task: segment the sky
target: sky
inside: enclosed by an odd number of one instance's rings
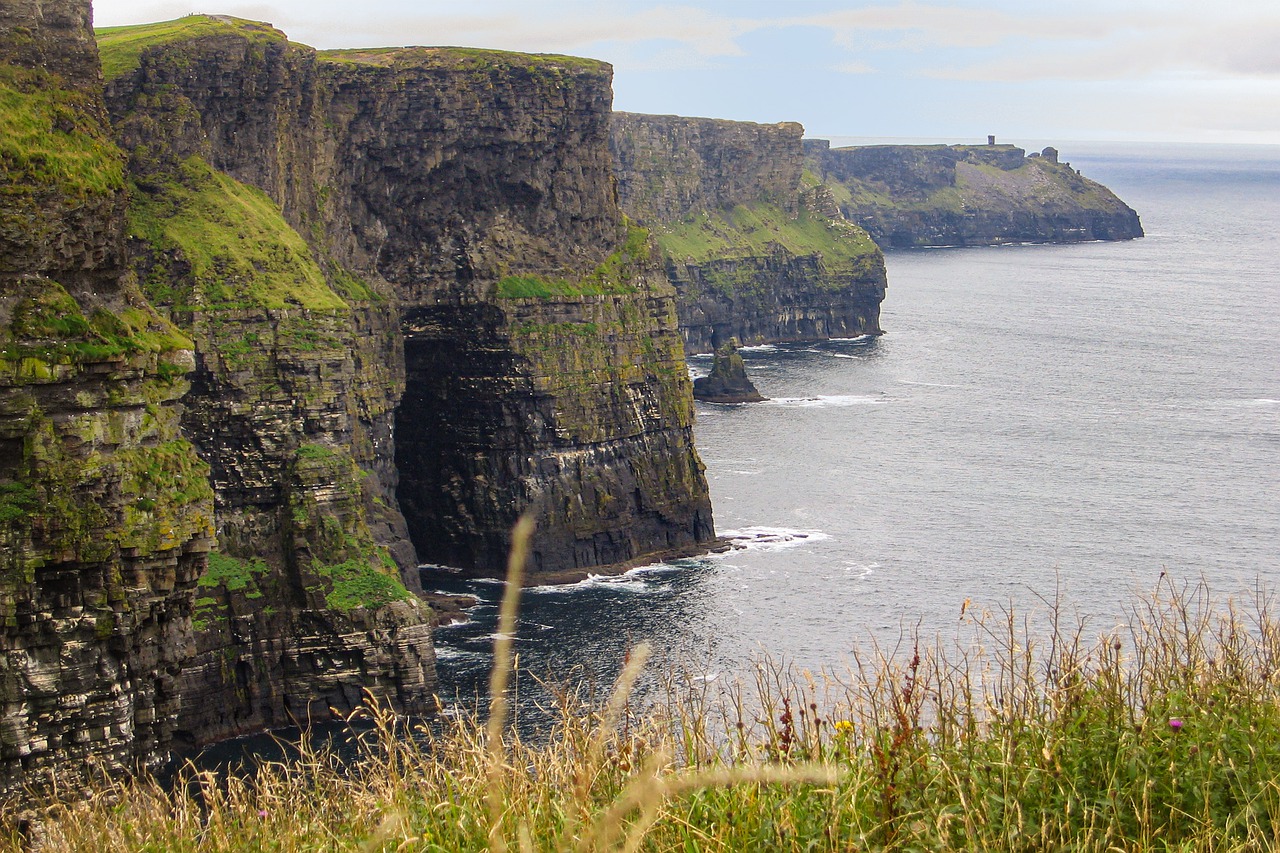
[[[174,19],[194,12],[229,15],[274,23],[295,41],[321,48],[415,45],[455,45],[588,56],[614,64],[614,109],[764,122],[800,121],[809,136],[965,141],[1076,140],[1280,144],[1280,2],[1270,0],[1067,0],[1031,3],[1011,0],[598,0],[364,0],[213,0],[218,6],[195,7],[195,0],[95,0],[95,24],[100,27]]]

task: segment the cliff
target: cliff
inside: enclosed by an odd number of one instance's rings
[[[533,573],[582,577],[587,570],[695,550],[714,537],[708,492],[692,439],[691,390],[676,331],[673,292],[664,278],[646,230],[628,227],[617,207],[608,146],[612,69],[588,60],[453,49],[324,52],[320,67],[339,156],[329,211],[350,226],[352,264],[368,258],[396,290],[404,336],[407,388],[396,419],[398,494],[421,558],[486,574],[503,572],[510,528],[520,513],[532,512],[538,522],[532,549]]]
[[[336,263],[320,235],[312,172],[321,138],[308,127],[321,124],[314,106],[314,51],[295,46],[268,25],[194,15],[176,22],[101,31],[99,35],[113,127],[128,156],[130,249],[135,269],[151,302],[195,341],[196,364],[181,426],[211,468],[220,550],[201,577],[193,612],[196,655],[178,676],[183,703],[177,735],[190,744],[292,722],[321,719],[359,706],[364,689],[408,713],[429,713],[434,677],[430,611],[409,592],[419,588],[414,556],[396,503],[392,418],[405,384],[401,346],[390,288]]]
[[[806,140],[806,169],[830,186],[844,216],[862,226],[882,248],[983,245],[1023,242],[1069,242],[1132,239],[1143,235],[1138,215],[1105,187],[1080,175],[1070,164],[1058,161],[1058,152],[1051,147],[1027,157],[1024,150],[1010,145],[880,145],[831,149],[825,140]]]
[[[434,675],[430,612],[415,596],[418,557],[492,575],[503,570],[510,524],[526,511],[538,519],[533,571],[554,578],[699,548],[714,537],[703,469],[692,444],[692,399],[676,326],[675,299],[648,231],[628,224],[617,207],[608,142],[611,69],[593,61],[450,48],[317,53],[264,24],[212,16],[100,32],[101,64],[81,0],[33,0],[0,9],[0,164],[5,172],[0,204],[0,606],[4,621],[0,684],[0,790],[11,790],[72,757],[109,772],[161,760],[171,747],[354,708],[365,690],[409,713],[429,712]]]
[[[192,596],[213,540],[213,497],[207,468],[180,430],[181,406],[193,360],[193,342],[148,305],[127,265],[124,246],[126,194],[124,157],[111,138],[101,97],[101,79],[86,4],[14,0],[0,11],[0,431],[0,793],[24,784],[50,786],[53,774],[111,773],[164,759],[181,709],[177,675],[193,655]]]
[[[614,113],[610,140],[622,209],[655,233],[668,277],[677,289],[680,327],[687,353],[708,352],[735,336],[745,345],[879,334],[879,309],[886,287],[882,254],[861,229],[844,220],[826,187],[805,179],[800,124],[763,125],[710,119]]]

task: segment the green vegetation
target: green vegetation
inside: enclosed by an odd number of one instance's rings
[[[171,43],[215,36],[239,35],[254,43],[261,44],[287,41],[286,36],[270,24],[221,16],[193,14],[176,20],[139,25],[95,29],[95,36],[98,42],[104,77],[108,81],[138,68],[143,53],[149,49]]]
[[[753,203],[711,213],[704,213],[677,224],[665,226],[655,233],[663,254],[678,261],[700,263],[716,260],[769,255],[778,247],[796,256],[819,254],[830,269],[861,268],[878,254],[878,249],[862,229],[847,223],[832,220],[803,206],[795,217],[773,204]]]
[[[251,584],[257,585],[256,576],[265,575],[269,570],[267,564],[258,558],[244,560],[228,555],[212,551],[208,556],[207,568],[198,579],[198,585],[205,588],[222,587],[228,591],[237,591],[246,589]],[[212,599],[207,599],[211,604],[216,602]],[[198,600],[197,607],[201,606]]]
[[[355,558],[338,564],[326,566],[319,565],[313,566],[317,574],[330,580],[333,589],[326,595],[326,603],[330,608],[344,612],[349,612],[358,608],[376,609],[395,601],[408,600],[411,595],[400,580],[393,565],[388,569],[375,568],[367,559]]]
[[[336,63],[385,67],[445,67],[468,71],[508,70],[519,69],[533,71],[540,70],[554,73],[564,71],[608,73],[610,66],[598,60],[557,54],[534,54],[474,48],[448,47],[386,47],[325,50],[317,53],[320,59]]]
[[[171,264],[160,263],[144,281],[144,287],[153,301],[176,310],[297,307],[328,311],[347,310],[347,304],[332,290],[301,236],[288,225],[278,207],[266,194],[210,168],[203,160],[194,156],[182,163],[178,174],[168,181],[135,186],[128,217],[131,234],[148,242],[160,258],[185,261],[191,272],[176,283]]]
[[[113,313],[99,307],[85,316],[79,303],[60,284],[48,279],[24,279],[7,328],[0,328],[0,358],[27,366],[20,373],[36,379],[53,376],[47,365],[109,361],[139,353],[160,353],[193,348],[192,342],[171,324],[147,310],[131,307]],[[185,373],[185,369],[163,364],[159,366],[177,372],[160,378],[169,379]],[[47,366],[43,373],[31,365],[34,360]]]
[[[89,197],[114,194],[124,188],[124,157],[110,136],[92,93],[60,87],[60,80],[45,72],[0,65],[0,175],[0,225],[6,210],[42,193],[54,193],[60,210],[74,207]]]
[[[626,236],[622,246],[589,273],[575,280],[534,275],[511,275],[500,279],[497,284],[497,295],[501,298],[547,298],[636,292],[633,276],[643,270],[642,261],[648,254],[649,230],[628,224]]]
[[[814,675],[764,663],[751,686],[735,685],[719,694],[669,681],[668,699],[637,715],[630,692],[647,655],[637,648],[604,707],[579,700],[585,691],[565,689],[560,720],[546,738],[524,739],[504,729],[506,700],[494,701],[487,725],[477,714],[453,715],[432,729],[412,729],[375,708],[361,761],[347,766],[305,746],[297,763],[264,765],[253,777],[198,774],[168,789],[148,780],[103,781],[97,791],[52,811],[45,832],[51,849],[311,850],[814,851],[1269,850],[1280,831],[1280,629],[1270,596],[1219,607],[1202,587],[1176,590],[1166,584],[1134,608],[1130,623],[1090,641],[1054,608],[1042,632],[1011,612],[960,614],[973,639],[953,648],[905,642],[895,654],[857,652],[848,673]],[[500,638],[493,695],[504,698],[512,649]],[[513,609],[504,608],[504,629],[515,619]]]
[[[38,496],[35,490],[22,482],[5,482],[0,484],[0,524],[9,525],[27,518],[32,511],[37,506]]]

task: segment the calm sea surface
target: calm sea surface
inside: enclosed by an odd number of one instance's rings
[[[560,677],[612,678],[628,646],[648,639],[658,654],[710,679],[742,672],[764,652],[807,668],[840,667],[856,644],[893,642],[905,631],[953,633],[961,606],[1041,610],[1059,587],[1065,608],[1102,630],[1165,572],[1178,579],[1205,580],[1223,596],[1264,583],[1280,588],[1280,148],[1060,145],[1063,158],[1111,188],[1140,213],[1147,236],[1134,242],[915,251],[889,254],[881,339],[751,349],[744,353],[750,375],[770,403],[739,407],[698,405],[697,441],[708,471],[718,530],[741,546],[726,554],[525,594],[519,645],[523,670]],[[495,608],[488,602],[473,611],[473,622],[438,632],[442,696],[475,697],[487,675]],[[501,585],[463,582],[429,572],[427,586],[497,598]],[[710,360],[693,359],[693,372],[706,372]]]

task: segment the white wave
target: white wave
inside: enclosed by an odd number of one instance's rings
[[[435,655],[438,660],[477,660],[487,658],[491,653],[468,650],[446,645],[438,644],[435,648]]]
[[[928,387],[955,388],[961,388],[965,386],[955,384],[939,383],[898,379],[899,384]]]
[[[721,531],[720,536],[730,541],[732,550],[752,550],[771,551],[800,546],[829,539],[829,535],[819,531],[762,526],[751,526],[738,530]]]
[[[849,338],[829,338],[827,342],[834,343],[841,343],[864,342],[874,340],[876,336],[865,334],[860,336]]]
[[[845,561],[845,568],[848,573],[856,573],[856,578],[860,580],[872,575],[881,565],[877,562],[865,564],[849,561]]]
[[[564,595],[588,589],[606,589],[645,594],[667,591],[671,588],[666,585],[656,585],[647,581],[641,576],[634,574],[637,570],[634,569],[619,575],[590,575],[584,580],[572,584],[544,585],[526,588],[525,593],[549,595]]]
[[[778,347],[772,344],[763,344],[759,345],[743,346],[737,348],[739,352],[774,352],[778,351]]]
[[[814,397],[792,398],[774,398],[757,405],[770,405],[791,408],[828,408],[847,407],[861,405],[881,405],[888,401],[882,396],[854,395],[820,395]]]

